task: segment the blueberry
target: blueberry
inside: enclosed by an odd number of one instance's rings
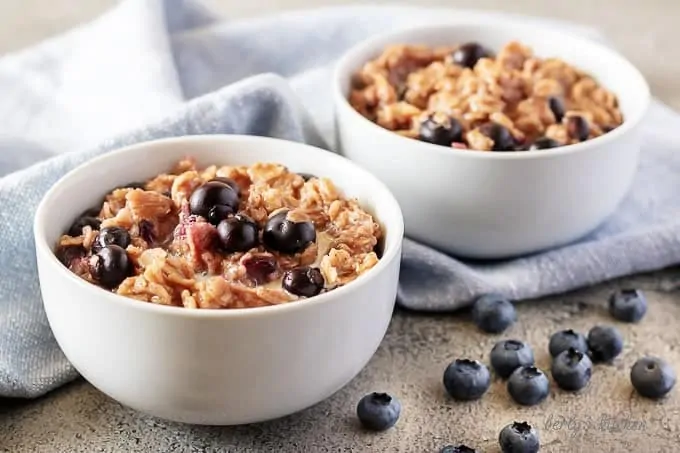
[[[441,124],[434,120],[434,119],[431,115],[420,124],[419,133],[419,139],[422,141],[438,145],[449,146],[454,142],[461,142],[463,139],[463,126],[454,118],[448,118],[448,124]]]
[[[478,43],[470,42],[462,45],[457,49],[454,52],[452,56],[452,61],[456,64],[468,68],[473,68],[481,58],[489,58],[492,56],[491,52]]]
[[[590,380],[592,372],[592,363],[588,356],[583,352],[573,348],[567,350],[562,352],[554,358],[551,367],[551,372],[553,379],[561,389],[571,391],[576,391],[585,387]]]
[[[242,252],[248,251],[252,248],[257,246],[258,240],[258,226],[253,220],[244,215],[238,215],[222,220],[217,227],[217,231],[222,250],[227,253]]]
[[[505,127],[497,123],[489,122],[480,126],[479,131],[484,135],[493,140],[494,144],[492,150],[495,151],[516,151],[517,143],[509,130]]]
[[[127,230],[120,227],[115,226],[111,227],[108,227],[101,229],[92,247],[93,252],[96,252],[102,248],[111,245],[116,245],[124,249],[130,245],[131,239]]]
[[[59,246],[55,252],[55,254],[58,260],[67,267],[70,267],[73,261],[83,258],[87,253],[86,249],[81,245],[67,245],[63,246]]]
[[[81,216],[71,225],[68,231],[68,235],[74,237],[79,236],[83,234],[83,227],[89,226],[93,230],[98,230],[101,226],[101,222],[98,218],[90,216]]]
[[[559,331],[551,335],[548,348],[551,356],[555,357],[562,352],[572,348],[582,352],[588,352],[588,346],[586,337],[582,334],[571,329]]]
[[[472,448],[462,444],[458,446],[449,445],[442,448],[439,453],[476,453],[476,450]]]
[[[504,331],[516,321],[517,317],[514,305],[506,298],[499,294],[492,293],[483,295],[474,302],[472,310],[472,318],[477,327],[487,333],[499,333]]]
[[[561,123],[564,116],[566,112],[563,101],[557,97],[550,97],[548,100],[548,104],[550,109],[554,116],[556,123]]]
[[[117,245],[108,245],[93,255],[90,261],[90,273],[94,280],[102,286],[106,288],[112,289],[117,286],[131,274],[132,268],[132,264],[125,250]]]
[[[302,177],[305,182],[311,180],[309,179],[317,178],[315,175],[308,173],[298,172],[298,175]]]
[[[310,244],[316,241],[316,231],[312,222],[294,222],[286,218],[287,211],[283,211],[270,217],[265,225],[262,236],[262,240],[264,244],[268,249],[280,252],[286,254],[294,254],[303,251]]]
[[[502,453],[535,453],[539,452],[540,443],[537,431],[530,425],[526,422],[513,422],[502,429],[499,435],[499,443]]]
[[[623,337],[617,329],[611,326],[595,326],[589,331],[587,340],[591,358],[593,362],[609,362],[619,355],[623,349]]]
[[[609,311],[612,316],[619,321],[632,323],[640,321],[645,315],[647,311],[647,301],[642,291],[635,289],[622,289],[613,293],[609,299]]]
[[[204,217],[214,225],[216,225],[227,216],[236,212],[239,205],[239,197],[236,191],[227,184],[221,181],[213,181],[206,182],[206,183],[194,190],[189,199],[189,206],[192,214]]]
[[[388,429],[395,425],[400,415],[401,409],[401,403],[395,398],[386,393],[381,393],[373,392],[363,397],[359,402],[357,408],[357,415],[360,422],[365,428],[374,431],[383,431]]]
[[[567,118],[566,129],[567,127],[567,132],[570,137],[579,141],[584,141],[588,139],[590,132],[590,128],[587,121],[583,117],[579,116],[571,116]]]
[[[282,287],[287,291],[295,295],[303,297],[312,297],[319,294],[323,290],[325,283],[324,277],[318,268],[304,266],[292,269],[285,272],[282,281]]]
[[[601,127],[602,131],[605,134],[610,132],[614,130],[618,126],[612,125],[606,125]]]
[[[481,398],[489,388],[490,384],[490,374],[488,368],[477,360],[457,359],[447,366],[443,376],[443,382],[446,390],[449,395],[456,400],[463,401],[475,400]]]
[[[666,362],[660,358],[647,356],[637,360],[631,370],[630,377],[632,385],[641,396],[653,399],[659,399],[669,393],[674,386],[676,381],[676,375],[674,369]]]
[[[534,356],[532,348],[526,343],[516,340],[504,340],[496,343],[492,349],[490,355],[491,366],[494,370],[501,378],[506,379],[518,368],[524,366],[529,366],[534,364]]]
[[[545,374],[539,369],[533,366],[523,366],[516,369],[511,375],[507,383],[507,391],[516,403],[526,406],[532,406],[540,403],[549,395],[549,381]]]
[[[529,150],[539,150],[555,148],[561,146],[561,144],[555,140],[548,137],[542,137],[537,139],[529,146]]]
[[[264,255],[253,255],[244,257],[242,263],[246,271],[247,276],[257,284],[262,284],[267,283],[272,280],[273,277],[276,273],[278,268],[277,261],[272,256]]]
[[[217,176],[208,182],[216,181],[214,182],[220,182],[227,185],[233,189],[237,194],[240,198],[241,194],[241,189],[237,182],[234,180],[230,178],[226,177],[221,177]]]

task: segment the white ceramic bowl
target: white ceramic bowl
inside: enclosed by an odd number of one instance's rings
[[[382,183],[352,162],[337,155],[299,143],[249,136],[193,136],[143,143],[106,154],[71,171],[50,189],[36,211],[34,229],[41,291],[50,326],[64,354],[87,381],[122,404],[164,419],[195,424],[230,425],[262,421],[288,415],[324,400],[352,380],[375,353],[389,325],[396,295],[403,233],[402,213],[395,199]],[[349,197],[357,197],[385,228],[384,255],[374,268],[346,286],[303,301],[270,307],[226,310],[196,310],[145,303],[110,293],[75,276],[55,258],[53,249],[60,235],[82,210],[97,204],[105,193],[118,185],[147,178],[169,169],[181,156],[194,155],[199,164],[250,164],[260,161],[279,162],[293,170],[330,177]]]
[[[393,32],[367,40],[350,49],[338,62],[334,77],[334,99],[340,152],[370,171],[386,183],[398,200],[404,213],[406,235],[457,255],[475,258],[502,258],[530,253],[568,243],[585,235],[601,224],[615,209],[627,193],[637,168],[640,145],[640,124],[650,101],[649,87],[638,70],[618,53],[600,44],[554,30],[505,21],[435,25]],[[543,57],[558,57],[588,72],[618,96],[625,123],[619,128],[601,137],[578,144],[540,152],[499,153],[452,149],[405,138],[378,126],[357,113],[347,101],[351,75],[367,61],[377,56],[386,45],[398,43],[445,45],[476,41],[496,51],[509,40],[518,40],[531,46],[537,55]]]

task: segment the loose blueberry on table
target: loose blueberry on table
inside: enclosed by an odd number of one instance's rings
[[[528,406],[536,405],[543,401],[549,394],[549,381],[545,374],[539,369],[533,366],[523,366],[515,370],[508,379],[507,386],[508,392],[514,401],[521,405]]]
[[[593,327],[589,332],[587,339],[591,360],[596,363],[610,362],[622,352],[623,348],[623,338],[621,334],[615,327],[609,326],[598,326]]]
[[[511,339],[497,342],[492,349],[490,355],[490,359],[492,367],[498,376],[506,380],[518,367],[529,366],[534,364],[534,354],[532,348],[527,344],[521,341]]]
[[[555,357],[564,351],[573,348],[584,353],[588,351],[588,346],[586,337],[582,334],[571,329],[565,329],[567,330],[562,330],[555,333],[551,336],[548,347],[551,357]]]
[[[439,453],[475,453],[478,451],[474,449],[465,445],[462,444],[457,446],[449,445],[448,445],[442,448]]]
[[[501,295],[496,293],[483,295],[474,302],[472,309],[472,318],[477,327],[483,331],[489,333],[500,333],[504,331],[513,324],[518,319],[514,305],[508,299]]]
[[[676,374],[673,368],[665,361],[656,357],[647,356],[637,360],[631,369],[630,376],[631,382],[637,393],[644,397],[652,399],[659,399],[670,393],[676,382]]]
[[[367,429],[374,431],[384,431],[394,426],[398,421],[401,411],[401,404],[396,398],[386,393],[374,392],[363,397],[359,402],[357,406],[357,416],[362,426]]]
[[[573,348],[567,350],[562,352],[553,359],[551,367],[551,372],[553,379],[561,389],[569,391],[577,391],[587,386],[590,380],[592,373],[592,363],[587,354]]]
[[[499,443],[502,453],[538,453],[540,446],[539,437],[537,431],[530,425],[526,422],[514,422],[501,429],[499,436]]]
[[[623,322],[634,323],[640,321],[645,315],[647,311],[647,301],[641,290],[625,288],[617,291],[612,294],[609,299],[608,304],[610,314],[616,319]]]
[[[447,366],[443,378],[444,387],[449,395],[456,400],[463,401],[475,400],[481,398],[490,387],[490,374],[488,368],[483,364],[476,360],[462,359],[457,359]]]

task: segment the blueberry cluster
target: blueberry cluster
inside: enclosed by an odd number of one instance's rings
[[[312,221],[297,222],[287,219],[288,210],[281,210],[271,215],[262,228],[253,220],[239,211],[242,192],[237,182],[230,178],[217,177],[196,188],[189,197],[189,210],[192,215],[203,218],[215,227],[217,240],[214,249],[222,254],[244,252],[260,246],[269,251],[287,255],[299,253],[316,241],[316,230]],[[108,289],[114,289],[126,278],[133,274],[134,267],[126,251],[131,242],[130,232],[120,227],[101,228],[101,222],[98,217],[98,210],[92,209],[82,214],[69,228],[68,234],[75,237],[83,234],[83,228],[88,227],[99,232],[91,249],[92,255],[88,262],[90,275],[97,284]],[[319,268],[305,266],[285,271],[281,287],[292,294],[302,297],[311,297],[320,293],[326,284]],[[58,257],[66,266],[76,255],[85,256],[86,250],[80,246],[58,250]],[[246,265],[256,276],[273,274],[277,264],[259,262]],[[139,235],[148,242],[153,242],[154,235],[152,222],[143,221],[139,226]],[[120,188],[145,189],[144,183],[132,183]],[[310,174],[301,174],[305,182],[314,177]],[[264,265],[270,266],[263,270]]]
[[[623,337],[616,327],[605,325],[596,325],[585,335],[573,329],[560,330],[551,335],[547,348],[551,358],[550,374],[557,387],[565,391],[576,392],[586,387],[590,381],[594,364],[612,362],[623,350]],[[551,391],[547,374],[536,366],[534,352],[530,344],[514,339],[506,339],[495,342],[489,357],[492,370],[501,379],[505,380],[508,394],[518,404],[524,406],[534,406],[545,400]],[[480,361],[467,358],[457,358],[446,367],[443,376],[443,386],[450,397],[457,401],[469,401],[481,399],[490,388],[491,376],[489,368]],[[668,394],[676,383],[676,373],[666,361],[656,357],[646,356],[637,360],[630,371],[631,384],[638,394],[646,398],[659,399]],[[474,304],[472,313],[474,322],[485,332],[496,333],[504,331],[517,319],[514,306],[500,294],[488,294],[480,297]],[[397,400],[384,394],[371,394],[363,398],[357,412],[362,424],[371,429],[387,429],[395,425],[402,407]],[[647,310],[646,299],[641,291],[633,289],[623,289],[612,293],[608,305],[611,316],[619,321],[631,323],[641,321]],[[500,432],[499,443],[502,452],[534,453],[539,451],[540,442],[536,430],[526,422],[514,422],[504,427]],[[477,451],[466,445],[446,445],[439,453],[466,453]]]

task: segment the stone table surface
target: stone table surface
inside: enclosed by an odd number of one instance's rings
[[[496,437],[502,426],[514,420],[527,420],[539,429],[544,452],[677,452],[680,448],[680,391],[661,402],[646,401],[634,395],[628,377],[630,367],[640,355],[653,354],[666,358],[680,372],[680,305],[678,269],[620,280],[572,293],[518,304],[519,322],[503,335],[484,335],[472,327],[467,313],[428,315],[397,311],[383,345],[363,372],[335,396],[302,413],[264,424],[228,428],[187,426],[161,421],[120,406],[80,379],[35,401],[0,400],[0,452],[218,452],[277,451],[434,452],[447,443],[465,443],[483,452],[498,452]],[[612,323],[606,311],[606,298],[615,287],[635,286],[645,290],[650,302],[649,314],[640,325],[618,325],[626,339],[625,351],[612,365],[596,367],[590,387],[576,396],[553,389],[547,401],[538,407],[524,408],[511,404],[501,382],[494,382],[488,395],[481,401],[468,404],[454,404],[444,396],[440,378],[447,363],[458,356],[487,360],[490,347],[500,338],[513,337],[526,340],[534,346],[540,367],[548,367],[547,340],[552,331],[570,327],[584,331],[597,323]],[[636,1],[573,0],[568,2],[555,0],[422,0],[414,3],[485,9],[497,9],[573,20],[601,28],[619,49],[645,73],[657,98],[680,110],[680,29],[677,25],[680,3],[675,0]],[[115,2],[111,0],[1,0],[0,5],[0,54],[22,48],[96,16]],[[365,393],[379,389],[397,394],[403,403],[403,415],[395,429],[379,435],[363,433],[354,420],[355,403]],[[243,17],[283,9],[350,3],[346,0],[261,0],[250,2],[231,0],[212,0],[207,2],[230,18]]]

